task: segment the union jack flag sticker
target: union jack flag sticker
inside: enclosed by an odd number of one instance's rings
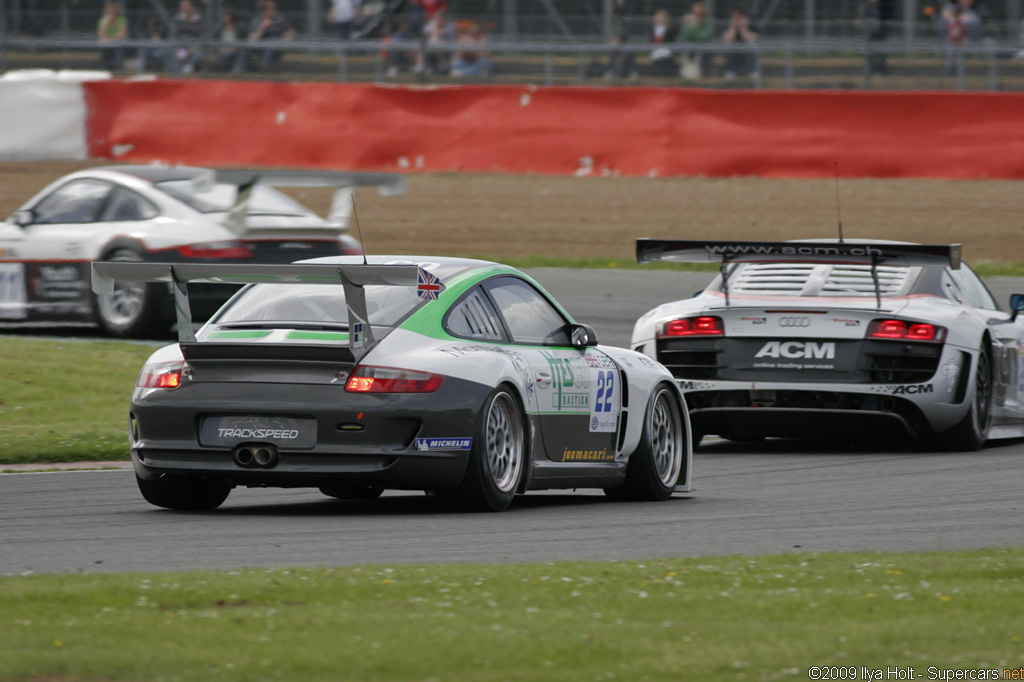
[[[439,278],[420,267],[418,273],[417,295],[422,299],[429,300],[436,300],[441,290],[441,283]]]

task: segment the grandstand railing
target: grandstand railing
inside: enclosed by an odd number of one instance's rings
[[[842,36],[815,40],[766,38],[755,44],[706,43],[657,45],[636,41],[614,48],[598,40],[506,41],[494,38],[485,46],[496,66],[490,74],[469,79],[452,77],[444,66],[445,58],[461,47],[455,44],[428,45],[421,41],[395,42],[368,40],[301,39],[285,43],[221,43],[205,40],[206,68],[196,73],[177,77],[396,83],[439,83],[482,82],[548,85],[636,85],[728,88],[997,91],[1024,92],[1024,52],[1013,42],[988,41],[950,49],[933,40],[876,42]],[[137,76],[132,54],[155,45],[148,40],[129,40],[99,44],[93,36],[81,33],[60,38],[15,36],[0,32],[0,73],[18,69],[99,69],[101,49],[118,46],[128,55],[121,76]],[[237,73],[211,70],[217,50],[241,48],[282,50],[283,59],[265,70]],[[709,55],[713,67],[699,79],[684,80],[678,71],[663,76],[652,72],[650,54],[655,48],[669,48],[677,60],[684,54]],[[756,67],[729,79],[724,71],[727,52],[748,53]],[[884,54],[888,73],[877,73],[870,65]],[[631,54],[636,68],[619,71],[611,66],[624,63]],[[413,72],[415,63],[440,66]],[[177,47],[175,41],[161,42],[162,47]]]

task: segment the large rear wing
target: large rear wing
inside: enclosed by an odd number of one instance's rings
[[[636,244],[637,262],[642,263],[657,261],[688,263],[721,263],[722,290],[729,305],[729,263],[813,263],[830,264],[849,263],[870,265],[878,306],[881,307],[881,292],[877,269],[881,265],[904,266],[941,266],[959,270],[961,259],[961,244],[933,245],[889,243],[790,241],[786,242],[662,240],[639,238]]]
[[[439,280],[416,265],[384,264],[234,264],[152,263],[97,261],[92,264],[92,289],[98,295],[112,294],[116,281],[139,282],[168,282],[173,289],[179,343],[196,342],[188,296],[188,282],[236,284],[254,283],[342,285],[344,289],[349,323],[349,347],[357,360],[376,343],[368,319],[364,286],[368,285],[389,286],[419,286],[421,298],[434,299],[443,287]]]
[[[705,241],[640,239],[636,242],[637,262],[644,263],[655,261],[698,263],[723,263],[742,262],[747,263],[800,262],[823,263],[854,263],[870,265],[890,265],[917,266],[938,265],[958,269],[960,265],[961,244],[945,245],[795,241],[781,242],[747,241]]]
[[[261,184],[274,187],[335,187],[330,209],[326,218],[331,223],[347,228],[352,213],[353,195],[356,187],[377,187],[380,196],[390,197],[404,194],[406,187],[405,175],[395,173],[372,173],[288,170],[212,170],[197,176],[192,181],[197,190],[207,189],[218,183],[236,185],[238,189],[234,205],[230,211],[226,226],[238,235],[244,235],[247,230],[246,219],[248,212],[248,204],[254,185]]]

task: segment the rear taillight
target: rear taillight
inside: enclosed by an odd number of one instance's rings
[[[721,318],[714,316],[699,316],[697,317],[685,318],[668,321],[659,325],[658,338],[689,336],[719,336],[725,334]]]
[[[925,323],[918,323],[895,319],[876,319],[871,322],[866,333],[867,338],[894,340],[902,340],[936,342],[943,342],[947,330],[943,327]]]
[[[246,246],[237,242],[227,241],[225,242],[217,242],[193,244],[180,247],[176,250],[184,257],[195,259],[236,259],[251,258],[253,254],[252,250]]]
[[[171,389],[180,386],[183,378],[191,373],[191,369],[182,360],[148,364],[141,370],[135,386],[143,388],[162,388]]]
[[[399,393],[418,393],[435,392],[440,388],[445,379],[443,375],[397,368],[370,366],[360,366],[353,372],[346,385],[346,390],[350,392]]]

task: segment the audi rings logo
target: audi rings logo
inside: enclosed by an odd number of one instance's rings
[[[806,317],[787,316],[780,318],[778,323],[780,327],[789,328],[805,328],[811,326],[810,318]]]

